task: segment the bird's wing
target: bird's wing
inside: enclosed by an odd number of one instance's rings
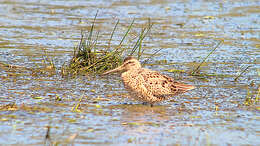
[[[158,98],[165,98],[185,92],[185,87],[189,86],[191,85],[186,85],[182,83],[175,81],[174,80],[174,79],[165,75],[163,75],[158,72],[146,69],[144,69],[144,71],[140,73],[144,81],[143,84],[146,88],[147,90],[151,92],[152,95]]]

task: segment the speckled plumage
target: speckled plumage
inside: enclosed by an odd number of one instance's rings
[[[195,88],[195,87],[191,85],[187,85],[176,81],[170,77],[163,75],[158,72],[150,70],[151,69],[142,68],[140,62],[134,58],[132,57],[127,57],[122,65],[110,71],[103,73],[105,74],[103,75],[108,74],[113,72],[122,71],[121,77],[123,81],[125,87],[129,92],[131,96],[137,100],[150,103],[151,104],[165,100],[169,99],[171,97]]]

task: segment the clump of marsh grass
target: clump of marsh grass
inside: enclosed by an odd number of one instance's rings
[[[120,42],[115,48],[111,50],[110,47],[111,41],[119,23],[119,19],[114,27],[113,31],[111,33],[110,38],[108,44],[104,49],[98,49],[97,44],[99,37],[99,33],[94,37],[93,32],[94,34],[94,29],[95,23],[97,16],[97,12],[90,30],[88,34],[81,33],[81,38],[79,43],[74,49],[73,57],[72,58],[67,65],[63,64],[61,71],[62,76],[84,74],[99,74],[116,67],[122,63],[126,49],[125,47],[122,47],[125,39],[129,33],[133,26],[134,20],[132,21]],[[134,55],[137,51],[138,60],[143,52],[142,47],[142,43],[144,39],[151,30],[152,25],[149,20],[148,28],[142,28],[137,40],[129,55]]]

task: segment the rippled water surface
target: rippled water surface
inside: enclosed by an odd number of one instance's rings
[[[115,145],[132,144],[173,145],[260,145],[259,97],[260,55],[260,2],[256,0],[242,1],[233,0],[217,2],[209,0],[187,1],[169,1],[144,0],[122,1],[48,0],[29,0],[25,1],[15,0],[0,0],[0,144],[28,144],[32,145],[55,144],[70,144],[81,145],[86,144]],[[106,46],[116,22],[120,20],[111,45],[116,46],[123,36],[131,22],[135,19],[134,26],[125,42],[123,47],[128,48],[134,45],[133,41],[138,35],[142,27],[148,24],[148,18],[154,24],[152,30],[146,38],[143,44],[144,54],[140,61],[143,61],[160,48],[162,50],[149,60],[144,66],[175,78],[189,84],[196,86],[196,89],[151,107],[140,103],[129,98],[118,75],[100,76],[85,75],[74,78],[65,78],[60,75],[60,69],[64,62],[69,60],[72,56],[74,46],[80,41],[81,31],[89,32],[95,14],[98,10],[95,32],[100,32],[98,43],[100,49]],[[195,69],[200,63],[220,41],[224,41],[209,57],[200,69],[201,76],[192,76],[188,73]],[[56,72],[49,71],[43,60],[52,59],[56,67]],[[170,72],[174,69],[183,70],[187,73]],[[80,98],[82,99],[77,110],[72,111],[79,102]]]

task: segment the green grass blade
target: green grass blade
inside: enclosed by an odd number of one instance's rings
[[[246,67],[234,80],[235,81],[237,81],[238,78],[242,76],[243,73],[247,70],[248,70],[248,68],[252,67],[250,65]]]
[[[128,34],[132,27],[135,20],[134,18],[127,30],[120,42],[118,46],[115,50],[114,52],[116,52],[114,54],[119,51],[117,50],[122,47],[121,46],[124,40]],[[122,54],[125,50],[125,48],[124,48],[120,51],[121,53],[120,52],[121,55],[122,57]]]
[[[98,13],[98,10],[95,15],[94,20],[92,24],[90,32],[88,38],[88,45],[86,46],[90,46],[92,36],[94,28],[94,27]]]
[[[164,48],[161,48],[159,49],[153,53],[153,54],[149,56],[150,57],[146,59],[143,63],[144,64],[146,64],[153,56],[154,58],[154,54],[155,55],[163,49]]]
[[[150,24],[150,21],[148,27],[149,28],[146,28],[142,29],[142,30],[137,41],[130,54],[132,56],[137,49],[138,47],[139,49],[138,58],[140,58],[140,56],[139,56],[141,53],[140,54],[141,50],[141,45],[144,39],[150,31],[153,25],[154,24]]]
[[[220,46],[220,43],[221,45],[223,41],[219,41],[219,42],[215,47],[204,59],[198,66],[191,74],[193,75],[198,71],[201,66],[212,53]]]
[[[135,20],[134,18],[133,20],[129,27],[128,28],[127,32],[125,34],[120,42],[118,46],[121,46],[124,40],[128,34],[132,27]]]
[[[113,36],[118,24],[119,24],[119,20],[118,20],[115,26],[114,27],[114,28],[110,36],[110,38],[108,42],[108,48],[110,48],[111,43]]]

